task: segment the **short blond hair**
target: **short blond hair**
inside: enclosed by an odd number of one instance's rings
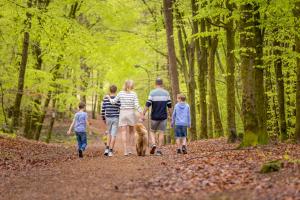
[[[187,101],[186,100],[186,96],[185,95],[181,93],[182,94],[178,94],[177,97],[179,99],[183,102]]]
[[[134,84],[133,80],[126,80],[124,84],[123,89],[124,91],[128,92],[134,89]]]

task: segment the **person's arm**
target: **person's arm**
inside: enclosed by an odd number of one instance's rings
[[[69,135],[70,135],[74,126],[75,122],[76,114],[73,120],[67,133]]]
[[[146,103],[146,105],[144,109],[143,113],[144,117],[145,115],[149,109],[152,105],[152,98],[151,94],[150,94]]]
[[[104,103],[105,99],[105,97],[102,102],[101,109],[101,114],[103,121],[107,120],[105,118],[106,107]]]
[[[139,103],[139,101],[136,93],[134,93],[134,104],[135,108],[139,111],[138,112],[142,114],[142,109]]]
[[[187,115],[188,119],[188,128],[191,128],[191,117],[190,112],[190,108],[188,105],[188,117]]]
[[[86,125],[87,131],[91,136],[92,133],[90,127],[91,129],[90,124],[88,120],[88,115],[86,112]]]
[[[168,113],[170,119],[172,116],[172,103],[170,97],[169,98],[167,103]]]
[[[109,100],[111,104],[117,104],[120,100],[120,93],[118,93],[116,97],[113,99],[111,99],[109,95],[106,96]]]
[[[171,127],[174,127],[175,123],[176,115],[176,108],[175,106],[173,113],[172,114]]]

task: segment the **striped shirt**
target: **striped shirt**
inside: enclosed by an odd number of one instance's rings
[[[112,104],[106,96],[103,100],[102,105],[101,116],[102,114],[102,119],[105,120],[106,118],[110,118],[119,117],[120,112],[120,108],[121,104],[118,100],[116,104]],[[116,98],[114,97],[116,96],[111,96],[112,99]]]
[[[147,108],[148,107],[152,106],[151,113],[151,119],[159,121],[164,120],[168,118],[167,112],[167,108],[171,108],[172,106],[171,99],[168,91],[165,90],[161,88],[158,88],[151,91],[148,99],[146,103]]]
[[[128,92],[124,91],[120,91],[117,96],[113,99],[112,99],[109,101],[113,104],[115,104],[119,101],[121,102],[121,106],[120,108],[121,110],[126,109],[137,109],[140,113],[142,110],[142,108],[140,107],[138,98],[136,93],[132,91]]]

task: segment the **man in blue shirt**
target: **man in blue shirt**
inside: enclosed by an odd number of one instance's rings
[[[164,143],[164,134],[167,126],[168,112],[169,110],[169,116],[171,116],[171,112],[172,106],[171,100],[169,92],[164,89],[163,88],[163,81],[161,78],[157,78],[155,84],[156,82],[156,89],[152,90],[149,95],[143,114],[145,116],[146,113],[149,109],[151,106],[151,129],[150,138],[149,138],[152,144],[150,152],[150,154],[154,154],[157,148],[156,155],[162,155],[162,152],[160,148]],[[156,147],[156,144],[155,139],[156,133],[158,136],[158,143]]]

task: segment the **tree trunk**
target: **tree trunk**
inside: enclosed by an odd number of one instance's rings
[[[228,142],[232,143],[236,141],[237,139],[236,123],[235,114],[235,103],[236,105],[235,96],[235,60],[234,56],[235,44],[235,36],[234,23],[233,19],[230,19],[227,24],[225,29],[226,33],[226,39],[227,43],[226,50],[226,69],[227,67],[226,73],[227,71],[226,80],[226,91],[227,113],[227,123],[228,131],[227,129],[228,138]],[[230,10],[230,17],[232,16],[232,12],[233,6],[231,3],[230,5],[228,1],[226,3],[227,8]]]
[[[297,60],[296,65],[297,77],[296,88],[296,121],[295,134],[295,138],[298,143],[300,143],[300,56],[299,58],[300,52],[300,42],[299,29],[299,25],[298,23],[296,27],[295,44],[295,50],[298,55],[296,59]],[[297,20],[298,19],[300,18],[300,2],[298,2],[295,4],[294,15]]]
[[[209,64],[208,71],[209,89],[210,99],[210,103],[212,107],[214,120],[214,136],[217,137],[224,136],[223,128],[221,119],[220,114],[218,102],[216,87],[215,80],[215,56],[218,45],[218,36],[213,36],[210,38],[209,53]]]
[[[197,59],[199,78],[198,80],[199,84],[200,104],[200,116],[201,120],[200,138],[208,138],[207,131],[207,104],[206,99],[207,89],[206,91],[207,85],[207,71],[208,67],[207,58],[207,46],[206,48],[207,42],[207,37],[201,37],[200,40],[200,48],[196,43]],[[203,18],[200,23],[201,27],[200,32],[206,32],[206,26],[205,21]]]
[[[163,0],[164,9],[164,13],[166,30],[167,41],[169,68],[168,66],[171,82],[172,94],[172,98],[173,102],[176,102],[178,92],[179,93],[180,93],[178,75],[177,67],[176,62],[176,57],[174,40],[173,29],[173,16],[172,7],[173,1],[171,0]]]
[[[17,92],[14,105],[12,122],[11,126],[11,130],[19,125],[20,111],[21,104],[23,93],[25,80],[25,76],[27,63],[28,55],[29,43],[30,37],[29,30],[31,27],[31,17],[32,17],[31,13],[27,12],[26,15],[27,18],[25,22],[25,28],[23,40],[22,49],[22,56],[20,66],[18,81]],[[28,0],[27,3],[27,7],[30,8],[32,7],[32,0]]]
[[[240,26],[241,30],[240,35],[240,45],[243,52],[241,54],[241,68],[242,90],[242,111],[244,119],[244,136],[242,146],[256,146],[258,143],[258,121],[256,112],[255,107],[255,89],[254,91],[255,83],[254,74],[255,54],[252,50],[255,48],[255,44],[253,30],[253,21],[251,20],[253,17],[253,7],[251,3],[246,3],[241,6],[241,15]]]
[[[236,92],[235,99],[235,109],[242,120],[243,116],[242,118],[241,108],[240,108],[238,95]],[[223,65],[222,65],[220,57],[218,51],[216,51],[216,56],[218,63],[219,68],[222,74],[225,74],[225,71]],[[225,81],[227,82],[227,78],[225,78]],[[235,83],[235,88],[237,88],[237,86]],[[227,87],[227,83],[226,83],[226,87]]]
[[[94,99],[94,104],[92,110],[92,119],[97,119],[96,110],[97,109],[98,97],[97,93],[96,92]]]
[[[284,90],[285,90],[284,86],[284,82],[282,68],[282,57],[281,59],[282,53],[278,48],[280,48],[280,43],[277,41],[275,41],[274,43],[275,51],[274,49],[275,61],[274,65],[275,71],[276,80],[277,92],[278,107],[279,115],[279,119],[280,135],[280,139],[283,141],[287,139],[288,139],[286,123],[285,110],[285,98],[284,94],[285,94]]]
[[[37,140],[38,141],[40,137],[44,121],[46,116],[47,110],[48,109],[52,94],[50,91],[49,91],[46,99],[44,103],[43,109],[43,113],[42,113],[37,121],[38,121],[35,133],[35,140]]]
[[[259,128],[258,143],[261,144],[267,144],[268,142],[268,135],[266,129],[266,118],[265,97],[264,78],[263,57],[263,53],[264,35],[263,31],[260,27],[260,21],[261,19],[259,10],[259,6],[256,4],[254,8],[255,13],[254,15],[254,19],[255,29],[254,27],[255,35],[255,39],[256,45],[255,43],[256,56],[254,74],[255,72],[255,101],[256,111],[258,119],[258,130]]]
[[[51,139],[52,135],[52,132],[54,125],[56,117],[56,99],[53,99],[52,106],[52,113],[50,122],[49,129],[47,134],[46,143],[49,143]]]

